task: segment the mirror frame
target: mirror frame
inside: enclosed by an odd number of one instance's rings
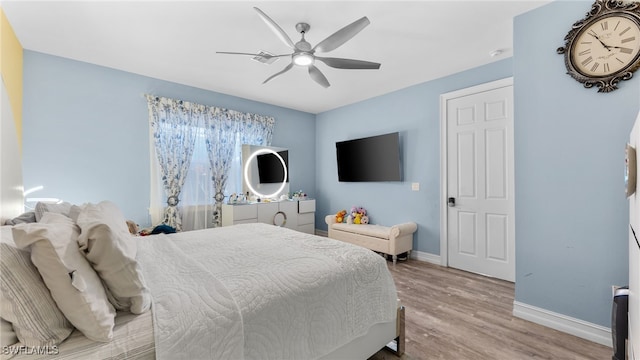
[[[289,149],[275,147],[251,145],[242,145],[243,169],[243,192],[253,194],[261,198],[277,198],[281,193],[289,194],[288,170],[285,161],[278,153],[280,151],[284,151]],[[252,168],[257,167],[256,155],[270,153],[276,155],[280,161],[284,170],[284,178],[282,183],[278,187],[277,191],[271,193],[261,192],[263,190],[257,188],[254,181],[250,181],[258,172]],[[271,184],[275,186],[277,184]]]

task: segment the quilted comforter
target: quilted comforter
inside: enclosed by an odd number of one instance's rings
[[[373,324],[392,321],[396,313],[396,289],[384,259],[367,249],[330,239],[264,224],[244,224],[228,227],[141,238],[138,245],[138,260],[153,298],[153,308],[156,355],[158,359],[313,359],[324,355],[366,333]]]

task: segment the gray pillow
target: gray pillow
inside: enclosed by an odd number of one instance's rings
[[[36,222],[35,211],[29,211],[31,212],[26,212],[22,214],[15,218],[6,220],[4,225],[15,225],[21,223],[31,223]]]
[[[57,305],[69,321],[88,338],[95,341],[107,342],[111,340],[113,336],[115,310],[108,300],[102,282],[89,263],[80,252],[77,241],[79,229],[69,217],[51,212],[45,212],[40,222],[36,223],[15,225],[12,229],[13,237],[17,246],[23,249],[31,249],[31,260],[38,270]]]
[[[124,216],[115,203],[107,201],[96,204],[86,204],[82,206],[76,221],[81,230],[78,243],[87,258],[106,286],[108,299],[116,309],[128,311],[135,314],[140,314],[150,309],[151,303],[151,297],[136,259],[137,248],[134,235],[130,234]]]
[[[14,331],[21,343],[27,346],[49,346],[58,345],[71,334],[73,327],[57,306],[37,269],[30,260],[30,252],[18,249],[15,245],[12,238],[11,227],[4,225],[1,229],[0,258],[0,299],[2,318],[12,323]]]
[[[40,222],[42,218],[44,213],[51,212],[64,215],[68,217],[72,204],[68,202],[56,203],[52,203],[38,202],[35,207],[35,217],[37,222]]]

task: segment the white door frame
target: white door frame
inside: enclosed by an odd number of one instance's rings
[[[513,77],[502,79],[458,90],[446,93],[440,95],[440,191],[440,260],[442,266],[448,266],[448,193],[448,168],[447,151],[448,147],[447,132],[447,101],[456,98],[502,87],[513,85]]]

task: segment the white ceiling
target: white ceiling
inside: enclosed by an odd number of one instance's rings
[[[1,5],[21,44],[26,49],[96,64],[147,76],[312,113],[318,113],[512,56],[512,17],[550,2],[546,0],[529,1],[500,1],[335,1],[137,1],[2,1]],[[294,28],[297,22],[308,22],[312,27],[305,37],[313,46],[336,31],[363,16],[367,16],[371,22],[369,26],[341,47],[322,56],[341,57],[382,63],[380,70],[347,70],[330,68],[321,63],[317,65],[331,83],[330,88],[323,88],[310,79],[305,68],[297,67],[263,85],[265,79],[284,68],[291,60],[285,57],[270,65],[259,63],[246,56],[216,54],[216,51],[255,52],[265,50],[278,55],[291,52],[264,23],[252,7],[259,7],[285,31],[295,43],[301,38]],[[491,57],[490,52],[501,49],[502,55]]]

